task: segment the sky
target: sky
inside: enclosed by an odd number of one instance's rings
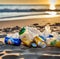
[[[48,4],[48,0],[43,1],[45,0],[0,0],[0,4]]]
[[[49,4],[50,3],[49,0],[0,0],[0,4]],[[59,5],[60,4],[60,0],[56,0],[56,4]]]

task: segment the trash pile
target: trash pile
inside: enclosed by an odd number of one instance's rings
[[[50,46],[60,47],[60,35],[56,32],[52,32],[49,25],[47,25],[46,27],[45,25],[45,30],[43,32],[39,32],[41,31],[36,28],[27,26],[20,28],[22,29],[18,32],[20,33],[8,34],[7,35],[5,38],[5,44],[9,44],[16,45],[18,46],[22,44],[23,45],[30,47],[35,47],[33,48],[39,47],[44,48]]]

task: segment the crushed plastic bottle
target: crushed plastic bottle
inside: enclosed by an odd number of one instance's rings
[[[21,44],[21,40],[17,34],[15,33],[13,34],[7,34],[7,36],[5,38],[5,44],[7,44],[19,46]]]
[[[51,33],[50,25],[48,24],[46,24],[45,29],[42,33],[42,37],[43,35],[46,39]]]
[[[13,34],[12,37],[13,38],[19,38],[19,33],[17,32]]]
[[[41,33],[38,29],[37,31],[37,28],[31,27],[26,26],[28,27],[25,28],[29,29],[27,30],[33,33],[33,36],[37,36],[41,35]]]

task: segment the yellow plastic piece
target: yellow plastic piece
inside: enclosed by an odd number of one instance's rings
[[[58,47],[60,47],[60,41],[57,41],[55,46]]]
[[[32,41],[25,38],[23,38],[22,41],[26,46],[30,46],[30,45]]]

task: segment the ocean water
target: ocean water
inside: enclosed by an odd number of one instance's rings
[[[14,5],[9,4],[11,5],[7,4],[0,4],[0,19],[12,18],[19,17],[30,16],[31,14],[31,16],[40,14],[44,13],[40,10],[46,8],[47,8],[47,6],[43,6],[43,7],[40,5],[20,5],[12,4]]]

